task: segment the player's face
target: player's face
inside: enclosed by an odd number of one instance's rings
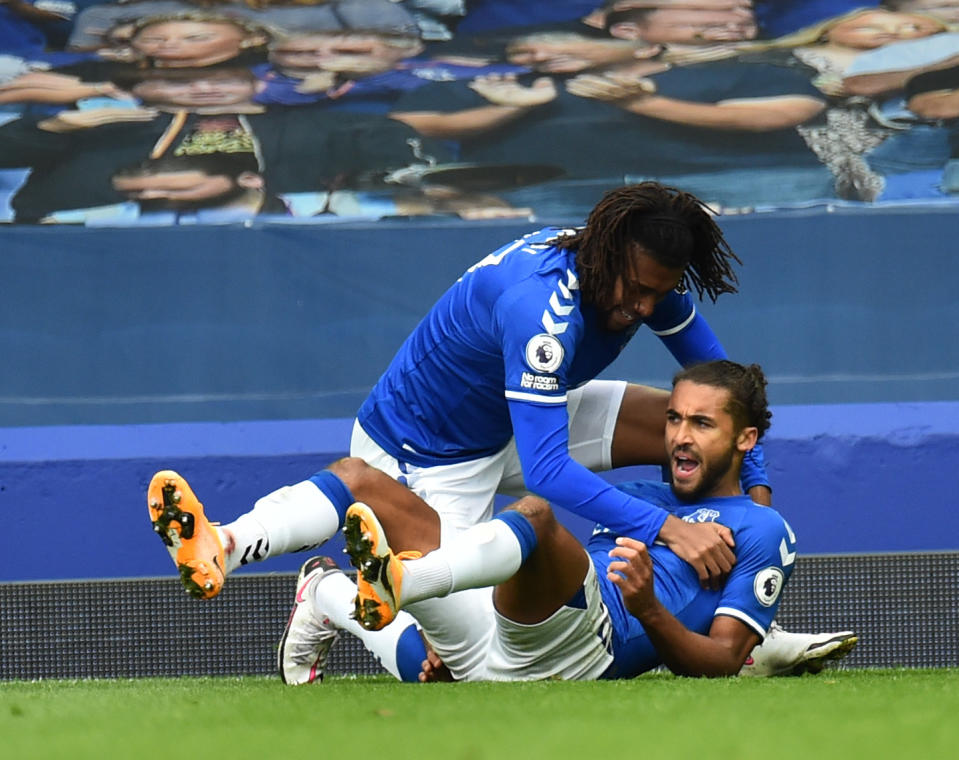
[[[683,500],[692,501],[707,497],[734,495],[740,493],[738,463],[740,451],[741,431],[737,431],[735,422],[727,407],[729,400],[729,390],[681,380],[673,389],[667,411],[665,441],[670,464],[673,491]]]
[[[832,43],[855,49],[874,49],[893,42],[924,37],[943,31],[942,25],[934,20],[917,15],[877,10],[859,15],[838,24],[827,33],[827,40]]]
[[[613,293],[612,303],[606,310],[607,319],[606,326],[610,331],[622,331],[636,324],[638,320],[649,318],[658,303],[677,287],[684,273],[684,269],[671,269],[660,264],[640,246],[636,245],[632,271],[617,280]]]

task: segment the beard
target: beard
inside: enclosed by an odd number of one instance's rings
[[[697,485],[690,490],[679,490],[675,482],[671,483],[673,491],[684,502],[696,502],[707,496],[728,474],[732,468],[737,452],[735,445],[731,445],[723,454],[707,467],[704,461],[700,461],[701,478]]]

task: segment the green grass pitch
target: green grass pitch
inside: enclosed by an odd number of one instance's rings
[[[799,678],[692,680],[656,672],[630,681],[491,684],[400,684],[386,677],[331,678],[322,684],[292,688],[266,677],[14,682],[0,683],[0,755],[11,760],[50,758],[177,758],[278,758],[456,760],[567,758],[761,758],[765,760],[891,758],[959,758],[959,669],[935,670],[839,670]]]

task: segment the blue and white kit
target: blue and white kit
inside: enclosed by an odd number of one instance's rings
[[[624,534],[652,544],[668,512],[616,489],[571,457],[567,394],[592,380],[619,355],[641,323],[620,332],[607,330],[602,312],[581,300],[574,251],[560,249],[551,241],[575,231],[547,227],[504,246],[474,265],[444,294],[407,339],[358,412],[357,422],[363,433],[396,462],[399,472],[437,468],[494,456],[514,441],[527,488],[552,502]],[[725,352],[687,293],[673,292],[658,304],[651,318],[645,321],[682,365],[726,357]],[[743,488],[767,482],[760,455],[744,463]],[[428,502],[443,514],[434,492]],[[486,518],[479,510],[474,521]]]
[[[647,547],[653,568],[656,599],[689,630],[706,636],[716,616],[731,616],[742,622],[763,639],[773,619],[796,558],[796,539],[790,527],[775,510],[755,504],[745,496],[702,499],[691,505],[680,502],[667,484],[642,481],[619,484],[621,490],[657,505],[688,522],[718,522],[730,528],[735,538],[737,562],[721,590],[703,589],[693,568],[661,543]],[[489,641],[485,678],[492,680],[536,680],[555,677],[571,680],[630,678],[662,664],[662,660],[640,623],[626,608],[620,589],[606,577],[618,534],[598,525],[586,548],[591,563],[580,592],[547,619],[537,624],[519,624],[494,611],[495,629]],[[505,512],[498,517],[513,526],[515,513]]]
[[[686,522],[717,522],[731,529],[735,538],[737,562],[721,590],[703,589],[693,568],[662,544],[652,544],[648,549],[654,570],[656,596],[663,605],[691,631],[707,634],[714,617],[724,615],[736,618],[764,638],[780,602],[782,589],[792,572],[796,555],[796,538],[787,522],[773,509],[756,505],[746,496],[703,499],[690,506],[679,501],[667,484],[639,481],[618,486],[624,491],[661,506]],[[604,677],[630,677],[662,663],[638,620],[625,609],[619,589],[605,577],[610,560],[608,553],[615,545],[615,534],[598,527],[588,544],[587,550],[595,566],[603,600],[612,621],[612,649],[615,659]]]

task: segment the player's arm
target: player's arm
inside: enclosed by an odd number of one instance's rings
[[[719,587],[736,562],[731,532],[717,532],[715,525],[684,523],[660,507],[619,490],[577,462],[569,455],[568,420],[565,404],[542,405],[510,400],[509,405],[517,448],[527,488],[542,497],[577,514],[602,525],[618,534],[628,535],[649,543],[661,537],[674,552],[693,567],[704,586]]]
[[[703,362],[729,358],[719,339],[706,320],[695,308],[689,293],[681,293],[674,291],[658,304],[653,314],[646,323],[679,363],[684,367]],[[744,491],[748,493],[754,502],[767,506],[771,505],[771,489],[766,471],[763,448],[757,444],[744,458],[741,475],[741,483]]]
[[[732,617],[720,615],[714,618],[707,636],[689,630],[659,602],[654,593],[653,568],[645,544],[626,537],[620,537],[610,555],[614,559],[608,566],[607,576],[621,591],[627,610],[640,621],[644,630],[666,666],[675,674],[699,677],[719,677],[737,674],[751,651],[760,640],[760,636],[743,622]]]
[[[539,404],[510,400],[509,407],[513,429],[526,487],[537,495],[616,532],[654,540],[668,514],[666,510],[622,492],[576,461],[569,454],[568,419],[565,404]]]

